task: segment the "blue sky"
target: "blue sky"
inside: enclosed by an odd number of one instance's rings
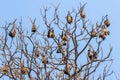
[[[26,27],[31,25],[29,19],[28,21],[28,16],[32,18],[33,20],[36,17],[39,24],[41,23],[38,21],[41,21],[40,8],[47,7],[45,6],[53,8],[52,5],[56,5],[60,3],[59,11],[59,15],[60,14],[65,16],[67,14],[65,14],[68,10],[72,10],[72,8],[78,9],[76,8],[79,6],[80,2],[83,4],[87,2],[87,6],[86,4],[85,9],[87,16],[87,18],[91,20],[94,25],[96,22],[101,20],[102,16],[105,16],[107,13],[112,25],[109,28],[110,32],[110,36],[108,37],[104,43],[105,43],[105,48],[109,48],[109,46],[110,44],[113,48],[112,57],[114,58],[114,62],[112,66],[112,69],[117,73],[115,74],[120,74],[119,70],[120,62],[120,44],[119,46],[120,40],[120,36],[119,38],[120,30],[120,21],[119,23],[120,15],[120,10],[119,12],[120,4],[120,0],[1,0],[0,3],[0,25],[4,25],[5,23],[5,21],[10,22],[14,20],[16,17],[19,21],[22,16],[23,20],[23,25],[26,25]],[[113,80],[115,79],[110,78]]]

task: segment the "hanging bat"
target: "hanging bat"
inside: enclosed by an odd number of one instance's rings
[[[47,37],[50,38],[54,38],[54,30],[52,29],[50,29],[49,28]]]
[[[84,18],[86,17],[84,10],[82,9],[80,12],[81,17]]]
[[[16,24],[14,22],[13,27],[9,33],[9,35],[11,38],[15,37],[16,33]]]
[[[73,20],[72,15],[71,17],[69,10],[67,16],[67,21],[70,25],[71,24]]]

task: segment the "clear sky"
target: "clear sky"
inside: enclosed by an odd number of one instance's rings
[[[120,9],[119,11],[120,5],[120,0],[1,0],[0,3],[0,25],[4,25],[5,23],[5,21],[10,22],[11,22],[16,18],[20,20],[21,16],[23,19],[23,25],[29,26],[30,25],[31,25],[28,19],[28,16],[34,19],[36,17],[39,24],[40,16],[41,18],[40,12],[40,8],[47,7],[45,6],[53,8],[52,7],[52,5],[56,5],[60,3],[59,12],[59,14],[63,15],[67,15],[63,13],[65,13],[69,10],[72,10],[72,8],[78,9],[76,8],[79,6],[80,2],[83,4],[87,2],[87,6],[86,4],[85,9],[87,16],[87,18],[91,20],[94,25],[96,22],[101,20],[102,16],[105,16],[107,13],[112,25],[109,28],[110,32],[110,36],[108,37],[104,43],[106,44],[105,48],[110,48],[107,46],[111,45],[113,48],[112,57],[114,58],[114,62],[111,69],[115,71],[117,75],[120,74],[119,68],[120,66],[120,35],[119,37],[120,31],[120,21],[119,23],[120,15]],[[112,80],[110,79],[115,80],[114,78],[109,79]]]

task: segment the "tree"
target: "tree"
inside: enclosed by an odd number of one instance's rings
[[[42,10],[40,10],[41,15],[43,19],[44,25],[44,27],[40,27],[42,32],[39,31],[37,26],[36,25],[36,19],[32,20],[30,17],[29,19],[32,24],[31,29],[31,31],[26,31],[23,29],[22,20],[22,18],[17,25],[17,19],[16,19],[11,23],[6,23],[6,25],[5,26],[1,26],[1,30],[4,31],[0,36],[0,43],[1,61],[0,74],[1,74],[0,78],[4,78],[6,76],[11,79],[15,79],[14,80],[18,79],[23,80],[27,79],[34,80],[51,80],[56,79],[65,80],[67,79],[72,80],[86,80],[95,79],[99,80],[103,79],[103,80],[108,76],[112,74],[112,72],[110,72],[110,67],[113,60],[110,56],[112,50],[111,46],[110,49],[106,56],[105,54],[104,56],[104,49],[102,48],[102,44],[109,35],[108,27],[110,26],[110,22],[107,15],[103,17],[101,21],[96,23],[95,26],[88,23],[91,21],[86,19],[87,16],[84,9],[84,8],[86,4],[80,6],[78,10],[77,11],[73,9],[72,11],[68,11],[66,15],[66,21],[62,20],[59,15],[58,13],[58,9],[59,5],[56,7],[54,7],[53,17],[49,22],[48,19],[47,13],[49,9],[50,8],[45,8]],[[106,62],[110,63],[110,64],[104,67],[104,69],[103,73],[99,73],[99,76],[96,77],[94,73],[99,69],[100,64],[104,63]]]

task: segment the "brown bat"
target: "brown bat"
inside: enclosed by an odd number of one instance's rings
[[[91,35],[92,37],[96,37],[97,34],[95,30],[93,29],[92,28]]]
[[[32,30],[30,31],[35,32],[36,32],[36,25],[34,24],[32,24]]]
[[[80,12],[81,17],[84,18],[86,17],[84,10],[82,9]]]
[[[67,62],[66,68],[64,72],[65,74],[70,75],[70,66]]]
[[[110,26],[110,22],[108,18],[106,18],[106,21],[105,19],[104,23],[107,27]]]
[[[11,38],[15,37],[16,33],[16,24],[13,24],[13,27],[9,33],[9,35]]]
[[[50,38],[54,38],[54,30],[52,29],[50,29],[49,28],[47,37]]]
[[[64,32],[64,35],[62,31],[61,39],[64,41],[68,41],[68,38],[66,34]]]
[[[71,15],[70,16],[70,12],[68,12],[67,17],[67,21],[70,25],[72,23],[73,19]]]

